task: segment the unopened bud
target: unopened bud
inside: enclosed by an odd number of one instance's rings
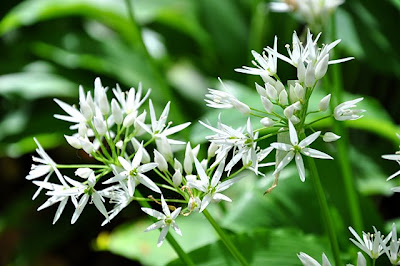
[[[105,122],[102,118],[98,118],[97,116],[95,117],[94,118],[94,125],[98,133],[102,136],[104,136],[105,135],[107,131],[107,127]]]
[[[299,57],[297,68],[297,75],[299,82],[303,83],[305,80],[306,75],[306,71],[303,61]]]
[[[113,98],[111,102],[111,109],[114,121],[117,125],[121,125],[123,121],[123,114],[121,109],[119,105],[115,99]]]
[[[90,177],[89,176],[93,173],[93,170],[89,168],[79,168],[75,171],[75,175],[86,179]]]
[[[318,80],[322,78],[326,73],[328,68],[329,58],[329,54],[327,54],[316,64],[315,71],[315,79]]]
[[[85,138],[87,139],[80,138],[79,140],[83,150],[88,154],[90,154],[95,150],[94,146],[89,140],[89,139]]]
[[[274,100],[276,100],[278,98],[278,94],[277,91],[270,83],[266,83],[265,85],[266,91],[267,94],[269,99]]]
[[[237,100],[238,101],[233,101],[232,104],[239,112],[245,115],[249,115],[251,111],[250,107],[247,105]]]
[[[323,137],[323,141],[328,142],[332,142],[337,140],[341,138],[341,136],[337,135],[332,132],[326,132]]]
[[[77,137],[64,135],[64,136],[67,141],[73,148],[77,149],[81,149],[82,147],[82,146],[78,138]]]
[[[312,87],[314,85],[315,81],[315,70],[314,65],[310,62],[307,66],[305,80],[305,87]]]
[[[273,126],[274,125],[274,121],[271,119],[267,117],[265,117],[261,119],[260,122],[263,126],[268,128],[269,127]]]
[[[300,120],[297,116],[293,115],[294,116],[290,117],[290,120],[293,124],[294,125],[299,123],[300,121]]]
[[[282,90],[279,95],[279,103],[282,105],[286,106],[288,103],[288,95],[286,91],[287,90]]]
[[[255,85],[257,92],[260,96],[267,97],[267,93],[265,88],[261,86],[257,83],[255,83]]]
[[[271,113],[273,109],[273,104],[270,100],[265,97],[261,96],[262,103],[264,107],[267,112],[267,113]]]
[[[181,163],[175,158],[174,159],[174,168],[175,170],[179,170],[181,172],[183,171],[183,167]]]
[[[156,150],[154,150],[154,160],[158,165],[159,170],[163,172],[167,172],[168,170],[168,166],[167,162],[163,156]]]
[[[275,83],[275,88],[278,94],[282,92],[284,89],[285,91],[285,88],[283,84],[280,80],[277,80],[276,85]]]
[[[177,187],[181,184],[182,180],[182,175],[179,169],[178,168],[172,177],[172,180],[173,184]]]
[[[132,126],[136,118],[137,114],[137,112],[135,111],[127,115],[123,121],[123,126],[126,128]]]
[[[327,110],[329,106],[331,95],[332,94],[329,94],[327,95],[323,98],[321,100],[319,104],[319,110],[323,112]]]
[[[81,122],[80,124],[79,122],[78,130],[78,134],[82,137],[86,137],[87,131],[88,130],[86,126],[86,124]]]
[[[305,94],[305,89],[298,83],[297,82],[294,88],[294,91],[298,99],[304,100]]]
[[[218,151],[219,146],[213,142],[211,142],[208,148],[207,154],[209,159],[210,158],[211,158],[215,156],[217,149]]]

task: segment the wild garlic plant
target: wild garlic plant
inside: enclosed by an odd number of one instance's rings
[[[292,46],[286,45],[288,56],[277,52],[277,36],[272,47],[266,47],[262,54],[252,51],[254,67],[243,66],[235,71],[247,74],[261,76],[263,84],[254,84],[264,109],[249,106],[238,99],[224,86],[225,91],[210,89],[205,100],[211,108],[235,108],[243,115],[257,117],[263,127],[254,126],[249,116],[245,125],[239,128],[224,124],[220,115],[216,125],[200,122],[212,132],[206,138],[209,142],[206,158],[198,158],[201,147],[175,139],[173,135],[188,127],[191,122],[175,125],[168,121],[170,102],[166,106],[158,116],[150,97],[150,89],[144,95],[142,86],[124,93],[118,85],[111,90],[103,86],[99,77],[94,81],[94,95],[79,87],[79,107],[55,99],[56,103],[64,110],[67,115],[54,115],[58,119],[72,123],[70,128],[75,133],[65,136],[67,142],[75,149],[81,149],[96,160],[97,164],[66,165],[55,163],[36,140],[38,157],[34,157],[32,169],[26,178],[38,186],[34,199],[44,190],[49,198],[37,210],[58,205],[53,223],[59,219],[67,203],[71,202],[76,207],[70,222],[75,223],[88,203],[93,203],[105,219],[103,224],[108,223],[133,201],[145,206],[141,209],[157,221],[145,230],[161,229],[161,233],[157,245],[161,246],[170,228],[182,235],[176,221],[177,216],[188,216],[196,212],[203,213],[219,234],[224,244],[240,264],[247,266],[247,262],[206,209],[212,202],[233,201],[223,193],[246,176],[240,173],[247,169],[259,176],[266,176],[261,168],[275,165],[273,186],[266,192],[271,192],[278,182],[280,172],[294,159],[301,181],[305,181],[306,174],[303,156],[321,159],[333,159],[330,155],[309,147],[319,138],[329,143],[341,137],[331,132],[322,133],[313,129],[314,124],[323,119],[333,118],[339,121],[354,120],[362,117],[363,110],[354,109],[361,98],[339,104],[332,113],[328,113],[330,94],[322,98],[317,106],[310,106],[310,98],[327,71],[329,65],[345,62],[353,58],[331,60],[329,53],[341,40],[318,47],[319,34],[314,38],[309,30],[305,42],[301,42],[297,34],[293,33]],[[297,71],[297,77],[284,83],[277,72],[278,59],[295,67]],[[60,172],[70,168],[75,169],[75,177],[65,175]],[[162,212],[149,207],[148,201],[161,205]],[[273,138],[273,142],[268,148],[261,148],[259,144]],[[174,248],[181,257],[186,257],[175,241]],[[275,159],[268,161],[268,155],[275,150]],[[185,153],[182,160],[178,159],[180,150]],[[144,107],[148,101],[148,110]],[[141,195],[146,191],[147,197]]]
[[[400,265],[400,239],[397,238],[397,229],[395,224],[393,222],[391,232],[387,236],[381,235],[383,234],[374,227],[373,228],[374,232],[372,233],[366,232],[368,233],[362,232],[362,238],[358,235],[356,231],[351,227],[349,227],[349,230],[355,239],[350,238],[350,241],[368,256],[372,261],[372,265],[375,265],[378,258],[385,253],[391,265]],[[300,252],[298,256],[304,266],[315,266],[317,265],[330,266],[331,264],[329,260],[325,254],[322,255],[322,264],[320,264],[313,258],[306,253]],[[367,261],[361,252],[357,252],[357,262],[356,266],[367,266]]]

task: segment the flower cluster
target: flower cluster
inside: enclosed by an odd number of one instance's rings
[[[278,2],[271,2],[269,6],[270,6],[271,10],[277,12],[294,12],[299,15],[301,19],[307,23],[309,27],[317,30],[321,30],[321,28],[326,22],[330,15],[337,7],[345,2],[344,0],[283,0]]]
[[[235,70],[241,73],[260,76],[264,84],[255,83],[255,88],[260,98],[264,110],[251,107],[240,101],[224,86],[225,92],[209,89],[206,99],[208,106],[216,108],[234,108],[243,114],[253,116],[260,120],[262,127],[254,130],[249,119],[243,129],[236,130],[222,123],[220,118],[216,127],[204,124],[214,132],[208,139],[213,145],[219,145],[217,151],[217,161],[223,160],[229,152],[233,150],[234,157],[226,164],[225,171],[229,172],[240,159],[257,174],[259,167],[275,164],[275,181],[272,188],[276,186],[279,174],[294,157],[301,181],[304,181],[306,177],[302,155],[322,159],[334,159],[327,154],[309,147],[317,138],[322,137],[323,141],[328,142],[335,141],[341,137],[331,132],[322,133],[312,129],[312,125],[316,122],[326,118],[333,118],[339,121],[354,120],[362,117],[363,110],[355,109],[357,103],[364,98],[357,99],[338,104],[331,114],[324,115],[329,109],[331,95],[329,94],[322,98],[318,106],[314,107],[309,106],[311,96],[318,85],[318,81],[324,77],[330,64],[343,63],[353,58],[345,58],[331,61],[329,53],[341,40],[337,40],[320,48],[317,44],[320,34],[314,38],[309,30],[304,44],[300,40],[296,32],[293,33],[292,47],[286,45],[288,55],[280,54],[277,50],[277,37],[275,37],[273,47],[266,47],[262,54],[252,51],[254,58],[253,62],[254,67],[244,66]],[[297,76],[295,80],[289,80],[286,87],[277,74],[277,65],[278,59],[295,67],[297,71]],[[268,148],[262,150],[257,142],[277,136],[277,141],[272,143]],[[276,161],[268,163],[261,163],[272,150],[276,150]],[[259,133],[268,130],[272,133],[259,137]],[[315,132],[308,136],[304,133],[307,128]],[[311,120],[316,114],[320,114],[318,118]]]
[[[319,137],[328,142],[341,138],[330,131],[323,134],[319,130],[306,137],[305,130],[312,129],[312,124],[325,118],[334,118],[341,121],[359,119],[363,110],[354,109],[361,98],[338,105],[332,113],[311,121],[307,115],[327,112],[331,95],[322,98],[316,110],[309,111],[310,98],[319,81],[327,73],[328,65],[347,61],[353,58],[330,60],[329,53],[341,40],[320,47],[316,44],[320,35],[315,38],[308,32],[306,45],[302,43],[296,33],[293,34],[293,48],[288,47],[288,57],[277,52],[277,36],[272,49],[268,46],[262,54],[253,51],[255,68],[244,66],[235,71],[261,76],[263,84],[254,84],[265,110],[253,109],[238,99],[224,86],[225,92],[210,89],[206,97],[207,105],[214,108],[234,108],[243,114],[257,117],[264,127],[255,129],[249,117],[244,127],[234,128],[223,123],[220,116],[216,125],[199,122],[213,132],[207,138],[209,145],[206,158],[198,159],[200,147],[171,137],[189,126],[189,122],[178,125],[168,122],[170,103],[166,104],[159,117],[150,98],[150,89],[144,95],[142,86],[124,93],[118,85],[111,90],[103,86],[99,78],[94,81],[94,95],[79,87],[79,108],[56,99],[56,103],[65,111],[66,115],[54,115],[59,119],[72,123],[70,128],[75,133],[65,136],[67,142],[75,149],[81,149],[95,160],[97,164],[63,165],[54,162],[36,140],[38,157],[33,158],[35,163],[26,178],[39,187],[34,198],[44,189],[49,197],[39,210],[43,209],[58,203],[54,224],[59,218],[69,200],[76,207],[70,223],[75,223],[88,203],[93,203],[105,219],[103,224],[107,223],[133,201],[144,202],[150,201],[161,205],[163,213],[144,206],[142,210],[147,214],[159,220],[145,230],[161,229],[158,247],[162,244],[170,227],[181,234],[175,220],[179,215],[187,216],[195,212],[203,212],[212,202],[231,201],[224,191],[244,177],[240,173],[244,170],[251,170],[257,175],[264,176],[260,168],[275,165],[275,187],[280,173],[294,158],[301,181],[305,180],[306,174],[302,156],[324,159],[334,159],[329,155],[309,147]],[[279,78],[277,72],[278,59],[288,63],[297,69],[297,79],[288,81],[286,88]],[[277,136],[277,140],[266,148],[261,148],[259,142]],[[75,177],[61,174],[61,170],[75,168]],[[276,160],[268,162],[266,158],[275,149]],[[177,194],[175,198],[165,198],[164,190]],[[176,153],[184,150],[183,158]],[[58,180],[50,180],[54,173]],[[142,192],[148,193],[147,197],[142,196]],[[267,131],[272,133],[260,135]]]
[[[362,232],[362,238],[358,235],[352,227],[348,227],[350,231],[355,238],[355,239],[350,238],[351,242],[364,252],[374,261],[378,258],[384,253],[388,256],[387,257],[392,265],[400,265],[400,241],[397,237],[396,225],[392,223],[392,230],[385,238],[379,230],[378,232],[374,226],[374,233],[368,233]],[[303,265],[307,266],[314,265],[321,265],[314,259],[305,253],[301,252],[298,256],[301,261]],[[358,252],[357,266],[363,266],[367,265],[366,259],[361,252]],[[322,265],[327,266],[331,265],[327,257],[323,253],[322,258]]]

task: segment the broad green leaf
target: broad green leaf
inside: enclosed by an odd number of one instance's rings
[[[160,232],[156,230],[148,232],[143,231],[152,223],[150,219],[143,219],[134,223],[122,225],[110,233],[101,233],[97,239],[97,247],[101,250],[107,250],[116,254],[132,259],[138,260],[144,265],[164,265],[168,262],[178,257],[166,240],[160,248],[157,247],[157,242]],[[178,217],[177,223],[182,232],[182,237],[177,235],[171,228],[169,234],[173,234],[174,237],[187,253],[188,252],[214,242],[217,238],[212,228],[201,214],[195,213],[187,217]]]
[[[253,231],[232,237],[237,247],[250,265],[267,265],[271,266],[290,265],[302,265],[297,256],[300,252],[304,252],[315,258],[321,262],[322,253],[326,253],[327,257],[332,259],[329,249],[329,245],[325,239],[311,235],[306,235],[295,229],[279,229],[277,230],[265,230]],[[236,265],[238,264],[220,240],[218,242],[208,245],[189,253],[196,265],[212,266],[223,265]],[[169,266],[182,265],[181,261],[176,260],[168,264]]]

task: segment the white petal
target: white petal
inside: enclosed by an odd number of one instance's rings
[[[322,131],[317,131],[319,132],[316,132],[308,136],[299,143],[299,146],[303,148],[308,146],[316,140],[319,136],[321,132]]]
[[[224,170],[225,163],[223,162],[225,161],[221,162],[220,164],[216,170],[211,181],[211,186],[214,187],[217,185],[220,180],[221,177]]]
[[[65,197],[60,203],[58,207],[53,220],[53,224],[55,224],[60,217],[65,207],[68,200],[68,197]]]
[[[76,209],[73,215],[71,220],[71,224],[74,224],[77,220],[81,214],[87,203],[89,198],[89,196],[88,194],[84,194],[76,207]]]
[[[163,211],[166,216],[170,216],[171,215],[168,205],[165,200],[162,194],[161,196],[161,202]]]
[[[172,224],[172,226],[175,231],[178,235],[182,236],[181,230],[180,229],[177,225],[175,221],[173,221]]]
[[[201,212],[208,206],[212,199],[212,196],[210,194],[206,194],[208,195],[205,195],[203,199],[202,199],[200,211],[198,212]]]
[[[160,219],[164,219],[166,216],[162,213],[156,210],[149,208],[143,208],[145,207],[141,208],[141,210],[147,214],[160,220]]]
[[[180,213],[180,212],[182,208],[180,207],[176,209],[171,213],[171,218],[174,220],[177,218]]]
[[[107,211],[104,205],[98,192],[94,192],[92,195],[92,198],[93,202],[98,210],[104,215],[106,219],[109,219]]]
[[[148,227],[146,228],[144,232],[146,232],[154,230],[160,228],[165,224],[163,220],[162,221],[158,221],[155,223],[154,223]]]
[[[273,174],[274,175],[281,171],[293,158],[294,157],[294,153],[295,152],[292,151],[288,152],[282,160],[276,167],[276,169]]]
[[[243,176],[239,176],[225,181],[220,184],[216,187],[216,192],[220,192],[225,190],[227,189],[235,183],[241,180],[244,176],[243,174]]]
[[[150,189],[156,192],[161,194],[161,191],[155,183],[146,176],[140,173],[139,173],[137,177],[140,182],[141,183]]]
[[[305,172],[304,165],[302,157],[300,153],[296,153],[295,158],[296,164],[300,177],[301,181],[304,182],[305,180]]]
[[[200,178],[202,182],[202,183],[206,184],[205,183],[209,184],[209,178],[206,174],[203,168],[200,163],[196,157],[194,157],[194,162],[196,167],[197,173]]]
[[[305,148],[301,150],[301,154],[302,153],[307,156],[315,158],[324,159],[332,159],[334,158],[329,155],[320,151],[310,148]]]
[[[271,143],[271,145],[270,146],[276,149],[285,151],[289,151],[291,150],[293,146],[289,145],[290,144],[276,142],[275,143]]]
[[[387,181],[390,180],[395,177],[399,175],[400,175],[400,170],[396,172],[387,178]]]
[[[391,160],[400,161],[400,154],[391,154],[389,155],[382,155],[383,160],[384,159]]]
[[[298,138],[297,133],[295,128],[290,120],[288,120],[288,121],[289,130],[290,140],[293,145],[297,145],[298,143]]]
[[[190,122],[186,122],[186,123],[172,127],[165,130],[163,132],[164,135],[167,136],[178,132],[189,126],[192,123]]]
[[[232,202],[232,200],[230,198],[223,194],[219,193],[215,193],[212,198],[214,201],[218,202],[222,200],[230,202]]]
[[[164,241],[169,229],[169,226],[167,226],[163,228],[160,234],[157,245],[159,248],[162,245],[163,241]]]
[[[126,171],[131,171],[132,169],[131,163],[127,161],[127,160],[120,156],[119,155],[118,159],[122,166]]]

